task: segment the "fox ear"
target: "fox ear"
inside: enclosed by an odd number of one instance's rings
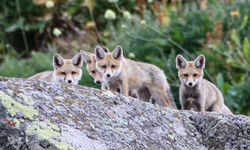
[[[102,49],[106,52],[104,53],[109,53],[110,52],[108,48],[106,46],[102,46]]]
[[[205,56],[202,54],[200,55],[195,59],[194,64],[195,62],[195,67],[202,69],[206,68],[205,67]]]
[[[81,68],[83,64],[83,57],[81,53],[77,53],[72,59],[72,62],[74,66]]]
[[[91,58],[93,54],[89,52],[81,50],[80,51],[80,52],[82,55],[85,62],[86,63],[91,63]]]
[[[116,47],[112,53],[113,58],[118,59],[122,59],[123,57],[123,48],[122,50],[121,46],[116,46]]]
[[[176,67],[177,69],[184,68],[186,67],[187,63],[186,59],[181,55],[179,53],[176,58]]]
[[[58,54],[55,54],[53,57],[53,66],[55,69],[59,68],[64,64],[64,60],[62,56]]]
[[[105,56],[106,55],[104,50],[99,46],[96,46],[94,53],[95,53],[96,60],[102,60]]]

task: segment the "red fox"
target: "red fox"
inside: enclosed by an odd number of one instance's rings
[[[162,70],[155,66],[150,64],[135,61],[127,59],[123,57],[123,49],[119,46],[116,47],[113,52],[106,53],[99,45],[95,49],[96,66],[97,70],[101,73],[106,84],[109,90],[114,91],[115,85],[119,85],[122,94],[128,96],[130,91],[136,91],[137,97],[139,100],[143,96],[139,94],[142,89],[148,89],[152,98],[159,104],[167,107],[176,108],[174,101],[170,97],[170,88],[165,75]]]
[[[89,73],[93,78],[95,83],[97,84],[101,84],[101,88],[102,90],[106,90],[108,89],[106,84],[105,80],[102,79],[102,75],[96,68],[96,64],[95,55],[91,53],[86,51],[80,50],[80,51],[84,58],[87,65],[86,66],[87,70]],[[150,95],[148,90],[146,89],[141,89],[139,92],[141,93],[143,100],[149,102],[150,100]],[[118,84],[113,83],[112,86],[115,92],[120,92],[120,88]],[[137,97],[136,96],[135,92],[130,91],[129,94],[130,96],[135,97]],[[107,53],[109,52],[108,48],[104,46],[102,46],[102,47],[106,54]]]
[[[209,111],[213,111],[226,114],[232,114],[232,113],[224,103],[224,101],[223,96],[219,89],[212,83],[204,79],[203,78],[203,74],[205,66],[205,57],[204,55],[200,55],[193,61],[187,61],[183,56],[179,54],[176,58],[176,67],[178,70],[178,75],[181,82],[179,90],[180,101],[182,109],[183,110],[190,110],[192,109],[196,111],[202,112]]]
[[[83,58],[81,54],[79,53],[78,53],[71,59],[65,59],[61,56],[59,54],[55,54],[53,58],[53,63],[54,71],[47,71],[36,74],[28,78],[29,79],[41,80],[53,82],[67,83],[74,84],[78,84],[78,83],[82,76],[82,72]]]

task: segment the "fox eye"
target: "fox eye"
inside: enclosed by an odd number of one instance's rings
[[[96,73],[94,69],[93,71],[91,71],[94,75]]]
[[[188,74],[184,74],[184,77],[188,77]]]
[[[75,74],[77,73],[74,71],[72,71],[73,76]]]
[[[65,72],[61,72],[62,75],[66,75],[66,73]]]
[[[100,67],[105,68],[106,68],[106,65],[103,65]]]
[[[197,74],[193,74],[193,77],[197,77],[199,75]]]
[[[115,68],[117,66],[115,65],[111,65],[111,68]]]

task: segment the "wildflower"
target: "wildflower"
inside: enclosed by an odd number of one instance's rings
[[[124,24],[123,25],[122,23],[121,28],[125,28],[124,29],[128,27]]]
[[[52,0],[47,0],[45,4],[45,5],[47,8],[51,8],[54,7],[55,4],[54,3]]]
[[[143,25],[147,23],[146,22],[145,20],[141,20],[141,24]]]
[[[104,31],[103,33],[104,37],[108,37],[110,34],[108,31]]]
[[[57,37],[61,35],[62,33],[60,29],[56,28],[54,28],[53,31],[53,35]]]
[[[240,15],[239,11],[237,10],[232,10],[230,13],[230,14],[232,17],[236,17]]]
[[[128,54],[128,57],[133,58],[135,58],[135,54],[131,52]]]
[[[95,28],[95,22],[91,21],[87,21],[89,22],[86,22],[86,27],[90,29],[91,28]]]
[[[116,19],[116,15],[115,12],[110,9],[107,9],[105,12],[104,17],[105,19],[110,20],[115,20]]]
[[[123,17],[126,19],[130,20],[131,19],[131,15],[129,11],[124,11],[123,13]]]
[[[32,0],[33,4],[38,5],[44,5],[46,1],[47,0]]]
[[[148,3],[152,3],[154,1],[152,0],[147,0]]]
[[[109,3],[114,3],[118,2],[118,0],[108,0]]]

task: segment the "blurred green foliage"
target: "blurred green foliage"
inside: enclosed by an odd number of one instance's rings
[[[250,4],[249,0],[235,1],[227,1],[207,0],[199,1],[195,0],[185,1],[176,1],[173,3],[166,1],[162,1],[112,0],[65,0],[61,1],[53,0],[40,0],[45,2],[50,1],[54,2],[53,8],[48,8],[46,4],[39,5],[35,5],[34,2],[39,0],[18,0],[12,1],[2,0],[0,4],[0,54],[5,54],[0,56],[0,75],[6,76],[27,77],[35,73],[52,69],[51,58],[55,51],[47,45],[55,45],[52,40],[55,36],[52,31],[55,27],[63,31],[62,39],[66,34],[73,33],[72,26],[82,29],[88,30],[89,26],[94,27],[94,31],[99,31],[99,43],[105,44],[111,49],[119,44],[123,47],[126,56],[132,59],[151,63],[157,65],[165,71],[172,89],[176,102],[178,103],[178,90],[179,80],[177,76],[177,71],[175,67],[175,60],[176,54],[180,53],[190,60],[195,58],[199,53],[204,53],[206,57],[206,69],[205,78],[213,82],[220,88],[224,95],[226,104],[236,113],[242,113],[250,116],[250,109],[248,100],[250,97],[248,90],[250,83],[249,75],[250,71],[250,23],[249,19],[250,13]],[[97,87],[85,69],[83,79],[80,84]],[[22,59],[23,53],[30,54],[31,49],[47,51],[49,53],[32,53],[30,58]],[[116,19],[110,19],[103,17],[108,8],[116,15]],[[39,35],[40,46],[37,48],[33,44],[35,35]],[[44,19],[46,15],[52,17],[49,19]],[[124,16],[126,10],[130,13]]]

